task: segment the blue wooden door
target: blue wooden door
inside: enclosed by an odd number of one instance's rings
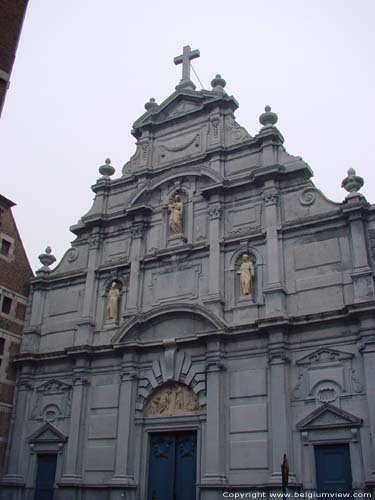
[[[175,479],[176,500],[194,500],[196,497],[196,432],[191,432],[187,433],[176,434],[176,456]]]
[[[159,433],[151,434],[150,441],[149,471],[147,500],[194,500],[196,497],[196,432],[178,432],[176,433]]]
[[[318,492],[343,493],[352,493],[352,479],[350,457],[348,445],[344,444],[344,445],[315,446],[316,471]]]
[[[55,479],[56,467],[56,463],[57,455],[53,454],[47,454],[45,455],[38,455],[36,485],[34,500],[53,500],[54,487]]]

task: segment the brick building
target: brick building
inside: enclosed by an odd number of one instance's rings
[[[32,273],[11,209],[15,204],[0,194],[0,476],[2,473],[11,415],[15,382],[15,372],[11,357],[18,352],[25,318],[29,283]]]
[[[7,90],[9,86],[9,80],[15,58],[16,51],[26,10],[28,2],[28,0],[0,0],[0,115],[2,110]]]

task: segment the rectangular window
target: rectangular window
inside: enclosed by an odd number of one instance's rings
[[[16,318],[23,321],[25,318],[26,309],[26,305],[19,303],[17,303],[16,310]]]
[[[4,338],[0,338],[0,355],[3,355],[4,352],[5,340]]]
[[[7,256],[8,256],[10,252],[11,244],[10,242],[4,239],[1,240],[0,252],[2,255]]]
[[[3,298],[2,309],[1,309],[4,314],[9,314],[11,309],[12,301],[9,297],[4,296]]]

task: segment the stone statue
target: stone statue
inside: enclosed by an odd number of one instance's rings
[[[173,200],[168,204],[169,220],[169,226],[172,232],[176,234],[182,233],[183,206],[183,203],[179,195],[175,195]]]
[[[255,273],[254,265],[250,259],[248,254],[242,254],[242,261],[239,272],[240,276],[240,297],[249,299],[253,301],[253,280]]]
[[[116,282],[112,282],[111,287],[108,294],[108,300],[106,312],[107,312],[107,319],[110,320],[117,320],[118,316],[118,312],[120,293]]]

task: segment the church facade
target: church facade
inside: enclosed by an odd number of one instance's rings
[[[12,444],[8,451],[8,469],[2,483],[2,499],[107,500],[210,500],[282,490],[281,464],[285,453],[289,464],[289,491],[373,492],[375,485],[375,296],[373,275],[375,255],[375,210],[359,192],[364,182],[351,168],[343,182],[343,203],[330,202],[311,181],[312,169],[299,157],[288,154],[283,146],[284,138],[276,126],[278,118],[268,106],[260,117],[261,130],[253,137],[234,120],[237,101],[225,92],[225,81],[217,74],[211,89],[197,91],[190,79],[190,59],[200,54],[187,47],[174,62],[183,64],[183,76],[174,93],[159,105],[152,99],[145,105],[146,111],[132,126],[137,150],[117,179],[109,159],[100,169],[101,176],[92,188],[96,196],[92,207],[71,230],[77,237],[54,270],[49,269],[54,260],[49,248],[40,258],[43,265],[32,282],[32,299],[20,354],[16,358],[19,369]]]

